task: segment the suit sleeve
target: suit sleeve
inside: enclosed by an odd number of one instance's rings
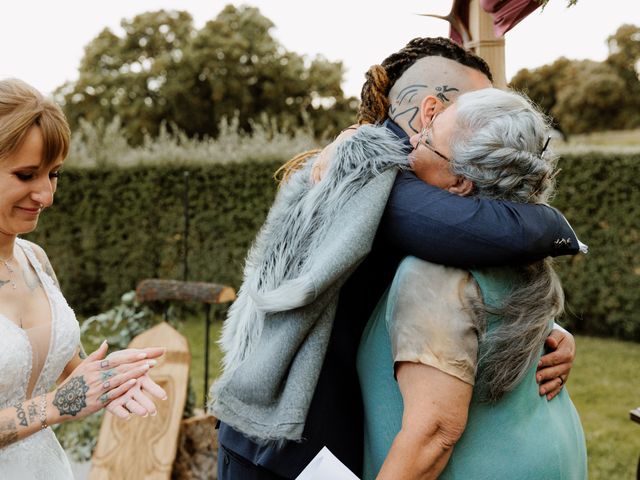
[[[378,237],[392,249],[432,262],[464,268],[504,265],[515,262],[519,263],[536,261],[548,256],[571,255],[579,252],[579,242],[572,228],[560,212],[548,206],[492,200],[473,197],[461,197],[424,183],[408,170],[398,174],[379,227]]]

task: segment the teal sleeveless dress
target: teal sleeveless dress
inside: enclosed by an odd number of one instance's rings
[[[535,378],[536,368],[534,364],[520,384],[494,405],[479,402],[474,389],[466,428],[440,478],[449,480],[514,479],[561,479],[582,480],[587,478],[586,449],[584,435],[577,412],[565,388],[551,402],[539,395]],[[391,286],[378,304],[364,331],[358,353],[357,362],[365,413],[364,480],[371,480],[375,478],[401,426],[403,409],[402,396],[395,380],[389,323],[394,304],[403,292],[398,290],[403,273],[411,262],[423,262],[409,256],[402,263]],[[497,304],[508,292],[515,279],[512,271],[506,268],[471,271],[479,286],[485,304]],[[488,318],[488,329],[493,328],[501,319]]]

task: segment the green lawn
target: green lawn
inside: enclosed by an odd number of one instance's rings
[[[201,409],[203,405],[204,375],[204,360],[205,328],[204,313],[200,316],[192,317],[178,325],[178,330],[188,339],[191,353],[191,367],[190,371],[191,383],[196,395],[196,401],[195,406]],[[222,323],[219,321],[212,321],[210,336],[209,385],[219,374],[221,370],[221,353],[216,342],[220,335]]]
[[[636,343],[586,337],[577,337],[578,352],[573,370],[567,387],[579,412],[586,435],[589,465],[589,476],[590,480],[629,479],[635,478],[635,471],[640,453],[640,425],[629,420],[629,410],[640,406],[640,345]]]
[[[640,147],[640,128],[633,130],[624,130],[597,132],[587,134],[573,135],[569,137],[567,142],[558,141],[557,146],[563,147],[580,146],[611,147]]]
[[[640,406],[640,344],[588,337],[577,337],[578,354],[567,387],[578,410],[583,424],[587,440],[590,480],[635,479],[635,471],[640,453],[640,425],[629,420],[629,410]],[[192,318],[181,325],[179,329],[189,339],[192,355],[191,376],[197,399],[196,406],[202,406],[204,358],[204,319]],[[212,324],[210,360],[210,376],[212,381],[220,371],[220,353],[216,343],[221,327],[220,321]]]

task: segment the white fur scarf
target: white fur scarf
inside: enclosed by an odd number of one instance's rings
[[[300,440],[306,416],[326,351],[340,287],[369,251],[398,167],[407,166],[405,146],[395,135],[383,127],[363,126],[347,141],[338,146],[335,157],[324,179],[316,185],[310,183],[310,170],[313,162],[294,174],[280,190],[265,222],[249,252],[244,271],[244,279],[236,301],[230,308],[220,343],[224,353],[224,373],[212,388],[210,409],[217,417],[256,440]]]

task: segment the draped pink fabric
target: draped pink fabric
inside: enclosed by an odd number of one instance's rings
[[[487,12],[493,14],[494,32],[497,37],[502,36],[516,25],[523,19],[535,10],[541,6],[536,0],[480,0],[481,7]],[[468,29],[469,17],[469,0],[454,0],[453,9],[453,14],[458,17],[461,23]],[[453,26],[450,30],[450,38],[458,44],[464,44],[463,40],[460,34]]]
[[[541,6],[536,0],[480,0],[481,7],[487,12],[493,14],[494,28],[494,32],[497,37],[502,36],[516,25],[523,19],[535,10]]]

